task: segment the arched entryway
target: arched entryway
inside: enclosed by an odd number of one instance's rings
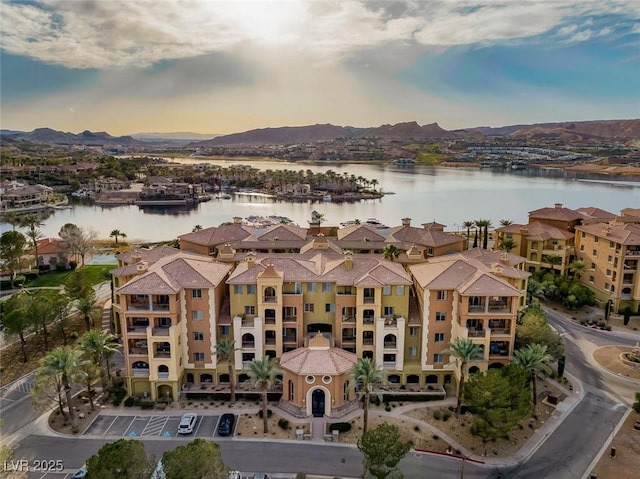
[[[315,417],[323,417],[325,412],[325,400],[326,402],[325,393],[323,390],[318,388],[313,390],[311,395],[312,397],[312,415]]]
[[[167,385],[159,385],[157,388],[157,398],[158,400],[169,401],[173,399],[173,390],[171,386]]]
[[[311,389],[307,393],[307,413],[316,417],[322,417],[330,414],[331,408],[331,393],[324,387],[321,386]]]

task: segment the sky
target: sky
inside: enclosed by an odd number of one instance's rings
[[[225,134],[258,128],[326,123],[363,127],[412,121],[424,124],[436,122],[445,129],[558,121],[640,118],[640,0],[512,0],[494,1],[448,0],[388,1],[339,0],[127,0],[50,0],[32,1],[0,0],[0,128],[29,131],[42,126],[77,133],[86,129],[120,135],[142,132],[186,132]]]

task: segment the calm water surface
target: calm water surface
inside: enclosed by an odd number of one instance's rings
[[[402,168],[379,165],[347,164],[341,165],[300,165],[279,162],[259,161],[250,164],[258,169],[284,169],[345,172],[370,179],[376,178],[384,191],[396,193],[377,200],[370,200],[353,203],[288,203],[269,198],[234,195],[231,200],[214,199],[189,210],[182,211],[170,208],[141,209],[137,206],[106,207],[90,205],[77,205],[72,209],[60,210],[47,219],[42,229],[44,236],[56,236],[62,225],[69,223],[94,229],[100,238],[107,238],[111,230],[118,229],[128,234],[128,240],[157,241],[173,239],[190,231],[197,224],[207,227],[219,225],[235,216],[264,215],[276,214],[289,217],[301,226],[306,226],[313,210],[324,213],[327,225],[335,225],[346,220],[376,218],[390,226],[398,225],[402,217],[411,217],[413,225],[434,221],[446,224],[449,230],[461,229],[462,221],[484,218],[490,219],[496,226],[503,217],[522,223],[527,222],[527,211],[560,203],[570,208],[594,206],[619,214],[620,210],[627,207],[640,207],[640,178],[626,178],[620,182],[614,182],[606,178],[568,173],[558,170],[502,171],[481,169],[421,167]],[[210,163],[227,166],[239,161],[211,161]],[[203,160],[181,159],[180,163],[197,163]],[[3,223],[2,232],[10,228]]]

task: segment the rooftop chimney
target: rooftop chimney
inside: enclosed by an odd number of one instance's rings
[[[405,217],[406,218],[402,218],[401,221],[403,226],[410,226],[411,224],[411,218]]]
[[[563,204],[561,203],[555,203],[554,206],[557,209],[563,208]]]
[[[344,252],[345,256],[345,262],[344,260],[345,270],[349,271],[352,270],[353,264],[353,252],[348,250]]]
[[[247,264],[248,268],[252,268],[255,264],[256,256],[256,254],[252,252],[248,252],[245,257],[245,259],[244,259]]]

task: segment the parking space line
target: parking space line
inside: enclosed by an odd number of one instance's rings
[[[131,428],[132,424],[134,423],[138,416],[134,416],[132,420],[128,426],[123,433],[123,435],[126,435],[127,431]]]
[[[108,432],[113,425],[115,423],[119,416],[115,416],[113,420],[107,429],[107,430],[101,435],[106,436]]]
[[[159,436],[168,421],[168,417],[158,416],[160,417],[151,417],[148,422],[146,426],[142,429],[141,435],[155,435]]]
[[[199,417],[198,424],[197,424],[195,432],[194,431],[193,435],[196,436],[202,423],[204,420],[204,416],[200,415]]]

